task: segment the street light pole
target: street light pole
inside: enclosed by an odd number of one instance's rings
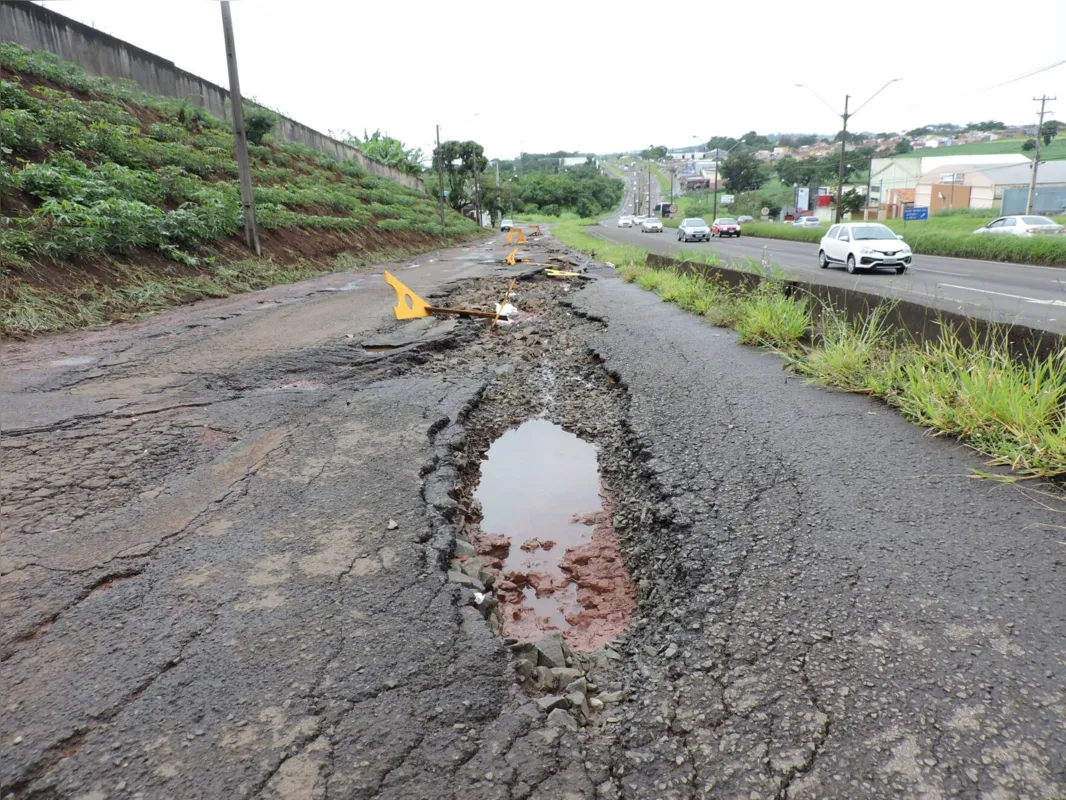
[[[714,195],[712,217],[712,221],[717,218],[717,204],[719,165],[719,148],[715,148],[715,165],[714,188]],[[744,139],[742,138],[726,151],[727,156],[738,146],[744,142]]]

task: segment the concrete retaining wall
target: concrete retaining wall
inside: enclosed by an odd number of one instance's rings
[[[886,317],[886,324],[896,333],[899,340],[921,344],[942,339],[948,331],[952,332],[965,344],[1007,341],[1012,356],[1019,359],[1046,358],[1066,348],[1066,338],[1052,332],[1021,325],[989,322],[983,319],[942,310],[906,300],[894,300],[877,294],[804,281],[786,280],[784,284],[786,293],[809,298],[815,320],[827,308],[842,312],[851,323],[860,324],[869,318],[875,309],[888,303],[892,305]],[[692,274],[733,287],[754,288],[765,279],[758,275],[733,269],[649,254],[647,258],[648,266]]]
[[[148,93],[185,99],[217,117],[231,120],[228,90],[177,67],[173,62],[31,2],[4,0],[0,4],[0,39],[12,42],[28,49],[48,51],[83,68],[89,74],[116,80],[129,79]],[[281,115],[277,115],[278,119],[272,134],[275,138],[301,144],[341,160],[356,160],[367,172],[396,181],[410,188],[425,191],[424,183],[420,179],[370,159],[359,150]],[[221,21],[218,41],[221,48]]]

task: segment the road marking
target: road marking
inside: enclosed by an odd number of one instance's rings
[[[968,273],[962,273],[931,269],[924,267],[912,268],[914,272],[925,272],[962,277],[973,277]]]
[[[1030,303],[1066,307],[1066,300],[1045,300],[1012,294],[980,289],[972,287],[939,283],[936,286],[946,288],[954,288],[968,291],[1000,296],[1024,301]]]

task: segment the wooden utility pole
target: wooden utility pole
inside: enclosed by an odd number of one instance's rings
[[[441,233],[443,236],[445,229],[444,194],[443,169],[443,154],[441,146],[439,124],[436,127],[437,161],[438,163],[438,175],[439,189],[438,193]]]
[[[255,213],[254,196],[250,168],[250,162],[243,110],[243,103],[240,87],[232,21],[229,0],[221,0],[221,9],[229,79],[234,131],[236,142],[240,187],[244,217],[244,223],[247,246],[260,256],[261,250]]]
[[[1033,98],[1034,101],[1039,101],[1041,104],[1039,115],[1039,120],[1035,137],[1036,145],[1032,169],[1031,181],[1027,197],[1025,213],[1031,215],[1037,180],[1044,119],[1046,112],[1046,103],[1050,100],[1054,101],[1058,97],[1049,97],[1045,95],[1039,98]]]

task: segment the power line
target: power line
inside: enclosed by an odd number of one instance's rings
[[[1048,65],[998,84],[996,84],[979,91],[989,91],[1041,73],[1057,67],[1066,64],[1066,59],[1061,61]]]

